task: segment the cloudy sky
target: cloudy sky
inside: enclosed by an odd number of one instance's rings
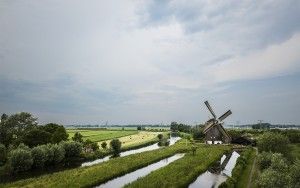
[[[199,1],[190,0],[158,1],[143,1],[133,0],[129,1],[67,0],[0,0],[0,113],[10,114],[22,111],[29,111],[39,118],[40,123],[53,122],[68,124],[101,124],[105,122],[122,124],[141,123],[169,123],[173,121],[188,123],[204,122],[210,116],[203,103],[207,99],[219,116],[229,108],[234,113],[226,119],[226,123],[255,123],[259,120],[272,123],[300,123],[300,0],[294,0]]]

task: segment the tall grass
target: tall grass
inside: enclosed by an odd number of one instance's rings
[[[154,171],[145,177],[141,178],[134,182],[125,186],[125,187],[129,188],[134,188],[145,187],[149,188],[164,187],[186,187],[192,182],[211,165],[217,160],[220,159],[221,155],[226,151],[230,150],[230,146],[211,146],[200,144],[198,144],[198,148],[194,156],[191,152],[186,154],[184,157],[172,163],[165,167],[158,170]]]

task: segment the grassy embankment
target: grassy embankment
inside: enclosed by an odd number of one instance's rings
[[[136,134],[139,132],[136,130],[97,130],[85,129],[87,130],[81,129],[67,129],[67,133],[69,134],[69,139],[72,139],[73,135],[74,137],[75,132],[79,132],[83,136],[83,140],[85,140],[89,139],[94,142],[97,142],[105,140],[127,136]]]
[[[143,187],[145,184],[148,187],[154,187],[152,188],[161,187],[187,187],[191,183],[202,173],[207,170],[208,167],[213,164],[216,160],[220,159],[223,153],[230,150],[230,146],[224,146],[220,145],[216,146],[210,146],[202,144],[197,144],[198,148],[196,153],[194,156],[191,152],[186,154],[184,157],[172,163],[165,167],[158,170],[154,171],[148,175],[126,186],[131,188],[138,187]]]
[[[186,146],[184,141],[180,141],[172,146],[156,150],[128,156],[120,158],[110,159],[112,160],[94,166],[74,169],[42,176],[37,178],[32,178],[7,184],[0,184],[0,187],[78,187],[91,187],[105,182],[116,177],[121,176],[127,173],[146,166],[150,164],[178,153],[186,152],[190,150],[190,146]],[[197,177],[202,172],[206,170],[208,166],[220,157],[223,152],[230,147],[218,146],[207,146],[201,145],[199,148],[195,156],[189,153],[183,158],[171,164],[172,166],[170,170],[169,166],[165,167],[162,175],[165,179],[159,179],[160,184],[166,180],[170,185],[171,181],[177,181],[176,185],[178,183],[187,185]],[[197,164],[194,168],[191,164]],[[167,175],[170,178],[166,179]],[[154,184],[158,182],[155,180]],[[173,169],[175,171],[169,171]]]

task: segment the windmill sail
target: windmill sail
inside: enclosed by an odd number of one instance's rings
[[[208,102],[209,101],[205,101],[205,105],[206,105],[208,109],[211,113],[213,116],[215,120],[216,118],[216,116]]]
[[[230,115],[232,114],[231,110],[228,110],[227,112],[222,115],[222,116],[217,119],[220,121],[222,121]]]

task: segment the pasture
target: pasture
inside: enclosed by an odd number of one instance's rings
[[[94,142],[100,142],[98,141],[109,140],[115,138],[117,138],[127,136],[136,134],[139,132],[136,130],[106,130],[88,129],[67,129],[67,134],[68,132],[69,136],[68,138],[71,140],[75,133],[78,132],[83,135],[83,140],[85,140],[89,139]]]
[[[157,135],[161,133],[159,132],[154,132],[140,131],[136,134],[132,134],[127,136],[120,137],[119,140],[120,140],[122,144],[122,148],[134,147],[135,146],[147,143],[153,141],[157,140]],[[106,140],[97,143],[100,145],[101,145],[102,142],[106,142],[108,145],[108,147],[111,140],[112,139]]]

